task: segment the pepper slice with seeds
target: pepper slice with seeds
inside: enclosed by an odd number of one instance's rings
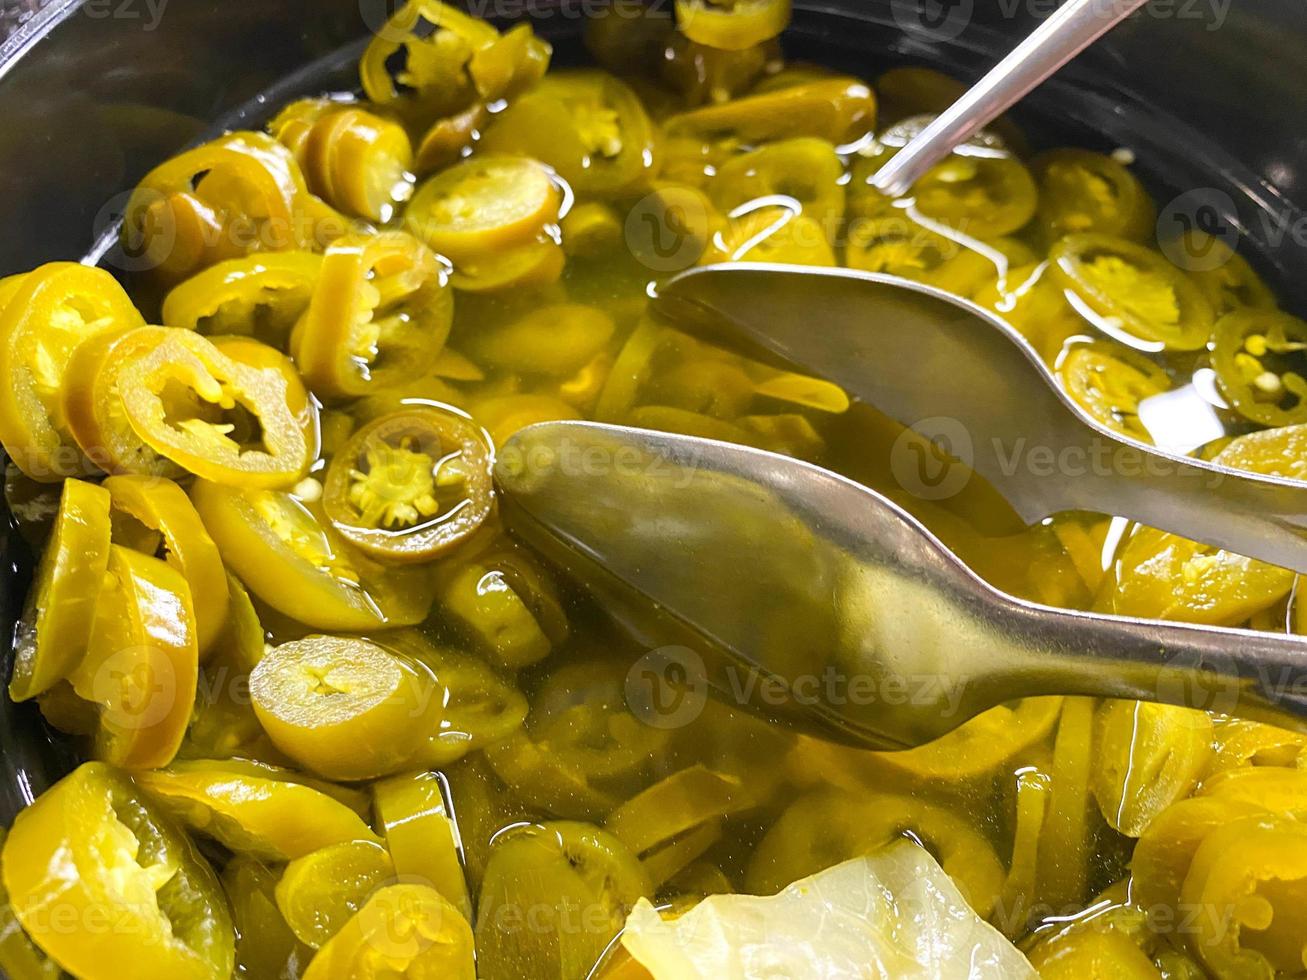
[[[379,559],[404,562],[425,561],[468,539],[489,516],[493,501],[490,447],[482,431],[465,416],[428,406],[415,406],[381,417],[359,430],[333,459],[324,484],[324,511],[344,538]]]

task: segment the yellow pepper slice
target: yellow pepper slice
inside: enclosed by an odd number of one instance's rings
[[[0,316],[0,374],[6,381],[0,388],[0,440],[11,461],[33,479],[49,483],[94,471],[100,460],[87,461],[68,427],[62,403],[69,363],[77,346],[95,336],[144,324],[143,319],[119,284],[105,271],[71,262],[49,263],[24,276]]]
[[[640,864],[620,841],[596,827],[584,823],[560,822],[514,828],[500,835],[494,844],[479,895],[476,934],[479,973],[483,980],[518,980],[523,977],[562,979],[586,975],[622,926],[631,907],[652,890]],[[577,920],[577,910],[584,910],[584,920]]]
[[[424,406],[414,406],[379,418],[359,429],[333,458],[324,479],[323,508],[343,538],[379,560],[399,562],[423,562],[454,549],[474,536],[491,513],[494,504],[491,449],[482,430],[461,413]]]
[[[435,889],[471,923],[472,905],[460,857],[462,848],[458,828],[446,801],[448,789],[441,774],[433,772],[415,772],[379,781],[373,785],[374,807],[397,873],[404,881],[426,885]]]
[[[731,213],[742,206],[765,198],[789,208],[794,201],[802,214],[816,221],[825,231],[829,239],[835,240],[845,209],[845,168],[832,143],[817,138],[807,137],[772,143],[734,158],[722,165],[709,185],[709,193],[715,205],[723,212]]]
[[[669,776],[638,794],[613,811],[605,820],[605,828],[629,847],[633,853],[640,855],[698,826],[749,808],[756,803],[741,779],[732,775],[716,773],[701,765],[695,765]]]
[[[1038,895],[1040,901],[1056,909],[1071,908],[1082,904],[1087,897],[1092,828],[1090,822],[1090,782],[1092,769],[1094,701],[1087,698],[1067,698],[1064,703],[1054,743],[1050,773],[1051,789],[1039,847]]]
[[[277,874],[258,859],[240,855],[228,862],[222,873],[222,883],[227,896],[236,933],[236,959],[238,974],[251,977],[298,975],[302,966],[312,957],[312,951],[301,943],[291,931],[276,905],[274,890],[278,880]]]
[[[217,548],[187,495],[174,481],[135,474],[109,477],[102,485],[110,493],[111,517],[133,526],[127,529],[138,542],[140,532],[152,532],[162,539],[156,543],[164,558],[186,578],[195,606],[197,643],[201,656],[208,652],[226,621],[228,606],[227,575]],[[142,549],[152,555],[156,548]]]
[[[1208,342],[1214,325],[1214,309],[1194,282],[1157,252],[1134,242],[1098,233],[1081,233],[1066,236],[1054,245],[1048,257],[1053,275],[1076,299],[1099,328],[1164,350],[1187,351],[1202,349]]]
[[[557,816],[579,819],[599,820],[617,806],[620,800],[610,792],[592,784],[588,776],[571,761],[562,759],[534,740],[524,731],[518,731],[505,740],[485,746],[484,755],[494,775],[512,790],[513,796],[532,807]]]
[[[358,558],[346,552],[342,543],[333,539],[312,511],[297,499],[281,491],[245,491],[199,479],[190,493],[204,524],[218,546],[224,561],[258,598],[281,613],[320,629],[363,631],[387,625],[411,624],[382,606],[382,596],[365,583]]]
[[[541,660],[566,639],[568,632],[567,620],[549,582],[531,560],[516,552],[501,551],[445,569],[438,575],[437,600],[453,620],[470,632],[496,664],[511,669],[524,667]]]
[[[363,907],[320,949],[303,975],[303,980],[335,980],[344,976],[356,980],[381,980],[393,977],[439,977],[443,980],[475,980],[478,974],[474,962],[472,931],[466,920],[435,890],[418,884],[397,884],[380,889],[371,896]]]
[[[1113,700],[1100,705],[1095,722],[1095,759],[1090,788],[1109,827],[1137,839],[1166,807],[1191,794],[1212,758],[1213,725],[1206,712],[1155,703]]]
[[[1180,900],[1181,891],[1197,848],[1214,830],[1247,817],[1267,813],[1266,808],[1257,803],[1220,796],[1197,796],[1177,802],[1154,819],[1137,842],[1131,860],[1133,897],[1145,908],[1176,908]]]
[[[547,226],[558,221],[561,194],[548,167],[526,156],[491,153],[472,157],[445,170],[421,185],[405,212],[405,224],[411,233],[457,265],[484,257],[498,250],[531,242]]]
[[[1117,614],[1217,625],[1236,625],[1287,596],[1294,583],[1295,573],[1151,528],[1138,527],[1131,533],[1117,559],[1113,575],[1100,599],[1101,606]]]
[[[1046,240],[1055,241],[1068,233],[1097,232],[1143,242],[1153,235],[1156,227],[1156,208],[1142,184],[1126,167],[1109,156],[1082,149],[1058,149],[1039,155],[1031,165],[1039,181],[1038,225]]]
[[[66,480],[53,530],[42,557],[16,632],[13,670],[9,686],[10,697],[19,702],[49,691],[78,665],[89,644],[95,606],[109,562],[111,533],[109,493],[100,487],[79,480]]]
[[[445,710],[438,731],[432,735],[416,760],[426,765],[442,768],[470,752],[510,736],[520,728],[528,712],[527,700],[513,684],[502,678],[481,659],[473,655],[445,647],[437,647],[416,630],[400,630],[387,633],[384,641],[389,647],[423,662],[431,669],[447,692]]]
[[[3,848],[3,878],[16,917],[33,940],[62,967],[87,980],[117,980],[127,971],[140,977],[169,977],[178,980],[227,980],[234,967],[234,936],[224,895],[208,863],[172,823],[141,796],[131,782],[102,763],[85,763],[18,814]],[[87,926],[69,928],[69,921]]]
[[[639,189],[654,172],[657,146],[654,127],[640,98],[625,82],[605,72],[591,69],[552,72],[492,121],[482,139],[487,152],[521,154],[549,165],[580,195],[613,198]]]
[[[167,765],[177,754],[195,703],[198,673],[195,616],[189,586],[180,573],[162,561],[118,545],[112,545],[103,586],[98,594],[86,656],[69,677],[78,695],[99,706],[99,722],[95,744],[96,757],[123,768],[142,769]]]
[[[0,884],[0,968],[9,980],[59,980],[64,975],[58,964],[52,960],[28,937],[14,915],[4,888]],[[0,845],[6,835],[0,831]]]
[[[353,810],[314,788],[288,779],[270,767],[263,773],[257,765],[246,762],[234,766],[222,760],[190,760],[177,762],[167,769],[136,774],[136,783],[176,819],[197,832],[214,838],[233,851],[272,861],[289,861],[331,844],[352,840],[375,841],[376,837]]]
[[[1229,312],[1216,323],[1212,363],[1224,395],[1236,412],[1248,420],[1265,426],[1280,427],[1307,422],[1307,322],[1274,309],[1259,309],[1249,307]]]
[[[124,213],[123,248],[166,281],[176,282],[216,262],[259,251],[317,250],[347,230],[347,220],[308,191],[303,175],[290,151],[265,133],[238,130],[176,156],[147,173],[133,192]]]
[[[355,915],[377,888],[393,882],[396,869],[385,847],[369,839],[340,841],[309,852],[289,861],[274,889],[276,905],[289,928],[300,942],[313,949],[322,947]]]
[[[355,780],[373,778],[400,770],[439,725],[444,703],[444,692],[426,666],[361,639],[324,636],[312,636],[272,648],[251,672],[250,689],[256,714],[273,742],[290,757],[328,779]]]
[[[207,335],[247,335],[277,346],[283,346],[292,328],[306,308],[321,272],[322,256],[313,252],[293,250],[284,252],[258,253],[222,261],[179,283],[163,299],[162,322],[167,325],[194,330]]]
[[[1139,406],[1144,400],[1171,389],[1171,381],[1164,368],[1136,351],[1106,339],[1069,344],[1060,354],[1055,364],[1058,379],[1074,401],[1094,419],[1109,428],[1143,441],[1151,441],[1151,436],[1139,417]]]
[[[836,77],[751,95],[719,105],[706,106],[673,116],[664,122],[664,130],[669,137],[689,136],[704,139],[733,138],[750,145],[803,136],[820,138],[838,145],[851,144],[873,131],[876,123],[876,99],[871,89],[856,79]]]
[[[288,105],[268,125],[269,132],[292,152],[306,179],[309,189],[340,210],[376,222],[386,222],[394,215],[396,207],[413,193],[408,174],[413,164],[413,148],[403,127],[363,108],[326,99],[306,99]]]
[[[290,351],[306,383],[320,396],[336,399],[367,394],[376,388],[416,379],[431,367],[444,344],[453,319],[453,304],[444,267],[422,243],[404,232],[390,231],[375,235],[347,236],[328,247],[311,301],[291,336]]]
[[[775,37],[784,31],[790,20],[791,10],[790,0],[677,0],[675,10],[679,30],[692,40],[713,48],[732,51],[741,50]]]
[[[171,329],[154,349],[130,358],[119,373],[119,396],[124,414],[136,435],[152,449],[200,477],[250,487],[268,488],[294,485],[308,469],[310,448],[299,419],[291,408],[288,380],[279,369],[250,367],[222,353],[213,343],[189,331]],[[181,406],[173,393],[179,386],[185,392]]]
[[[97,466],[109,473],[133,473],[175,478],[184,475],[184,468],[155,451],[138,436],[126,417],[121,396],[120,376],[124,367],[135,359],[153,351],[169,334],[165,328],[146,326],[101,334],[79,345],[69,362],[63,397],[63,411],[69,428],[84,453],[94,458]]]
[[[542,306],[504,325],[480,330],[469,339],[465,349],[472,359],[488,368],[523,374],[544,374],[552,376],[567,376],[579,370],[606,347],[615,329],[613,318],[599,307],[570,303],[560,303]]]
[[[1187,907],[1213,911],[1217,914],[1198,916],[1190,943],[1202,963],[1217,976],[1267,977],[1300,973],[1307,965],[1307,932],[1302,897],[1307,886],[1307,826],[1296,819],[1269,815],[1245,818],[1215,829],[1198,847],[1181,891],[1181,901]]]

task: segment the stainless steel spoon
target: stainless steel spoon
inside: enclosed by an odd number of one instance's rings
[[[1307,731],[1307,641],[1293,636],[1120,618],[1051,608],[1016,599],[984,583],[923,526],[883,496],[827,470],[772,453],[707,440],[595,423],[558,422],[533,425],[517,433],[501,450],[495,470],[510,526],[606,601],[637,636],[658,651],[649,664],[672,664],[682,686],[711,685],[719,697],[851,744],[887,749],[915,746],[940,736],[986,708],[1025,695],[1072,694],[1142,699],[1205,708]]]
[[[942,290],[890,276],[845,270],[740,263],[688,271],[660,286],[654,308],[690,333],[827,378],[926,437],[988,479],[1028,524],[1058,512],[1079,509],[1125,517],[1205,543],[1307,573],[1307,483],[1257,475],[1159,449],[1110,430],[1093,421],[1072,402],[1028,342],[999,317]]]

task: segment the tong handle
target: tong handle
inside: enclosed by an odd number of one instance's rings
[[[1100,0],[1068,0],[954,104],[931,123],[899,153],[872,177],[869,184],[890,197],[902,196],[928,170],[1013,105],[1123,19],[1145,4],[1146,0],[1126,0],[1106,5]]]

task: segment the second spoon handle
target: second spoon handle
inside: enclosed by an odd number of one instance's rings
[[[1148,0],[1122,0],[1110,4],[1099,0],[1068,0],[966,93],[938,117],[870,179],[871,186],[892,197],[904,195],[924,173],[1008,109],[1110,29],[1143,5]]]

